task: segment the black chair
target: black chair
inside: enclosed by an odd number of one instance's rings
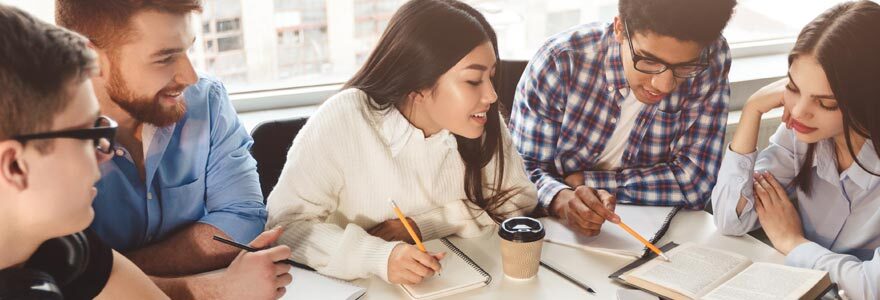
[[[294,139],[298,133],[306,123],[308,117],[300,117],[298,118],[286,119],[263,122],[256,126],[251,134],[254,141],[251,149],[251,153],[257,163],[257,171],[259,175],[260,182],[265,204],[269,194],[277,183],[279,177],[286,162],[287,153]]]
[[[500,68],[500,103],[500,110],[506,121],[509,120],[512,108],[514,97],[518,83],[529,61],[519,60],[502,60]]]

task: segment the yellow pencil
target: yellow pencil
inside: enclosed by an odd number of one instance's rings
[[[620,227],[637,239],[656,254],[664,258],[668,262],[672,262],[661,250],[644,238],[639,234],[627,225],[621,221],[621,222],[617,223]]]
[[[415,242],[418,249],[422,252],[427,253],[426,249],[413,229],[400,209],[393,200],[389,199],[395,213],[400,220],[403,224],[409,234]]]

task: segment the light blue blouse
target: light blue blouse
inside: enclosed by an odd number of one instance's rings
[[[814,162],[811,167],[812,183],[810,194],[793,187],[789,188],[789,195],[796,191],[798,207],[805,236],[810,242],[797,246],[786,256],[786,265],[827,271],[832,279],[852,299],[880,299],[880,184],[880,177],[871,175],[855,163],[840,174],[837,170],[833,141],[825,140],[817,143]],[[797,140],[793,131],[782,124],[770,139],[769,147],[759,152],[742,155],[728,149],[722,163],[712,197],[715,222],[721,232],[730,235],[743,235],[761,226],[754,208],[753,171],[769,171],[784,186],[789,185],[797,174],[805,157],[807,145]],[[860,162],[875,173],[880,169],[880,161],[869,139],[857,155]],[[741,195],[748,200],[741,216],[737,216],[736,207]]]

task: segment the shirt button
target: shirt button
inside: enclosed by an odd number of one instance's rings
[[[124,156],[124,151],[121,149],[116,149],[115,152],[116,155],[119,156]]]
[[[614,91],[614,87],[612,86],[610,86],[607,88],[608,92],[612,92]]]
[[[147,194],[147,199],[150,200],[152,199],[152,194],[153,193],[149,192]]]
[[[737,177],[736,180],[737,183],[741,183],[745,181],[744,180],[742,177]]]
[[[740,162],[740,164],[739,164],[742,169],[747,169],[745,170],[749,169],[749,165],[748,163],[743,161],[744,162]]]

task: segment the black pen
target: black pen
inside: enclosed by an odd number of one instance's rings
[[[543,266],[549,270],[566,279],[572,283],[578,286],[592,294],[595,294],[595,291],[591,288],[585,284],[558,270],[550,266],[542,261],[540,261],[540,265]]]
[[[216,235],[214,235],[213,238],[215,240],[234,247],[250,252],[260,251],[262,249],[256,249],[224,238]],[[303,269],[314,271],[314,269],[304,264],[296,262],[290,259],[286,259],[279,262],[281,262]]]

